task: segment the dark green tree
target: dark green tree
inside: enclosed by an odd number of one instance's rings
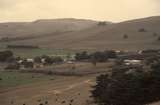
[[[147,71],[147,72],[141,69],[135,68],[121,67],[123,68],[118,67],[111,72],[110,74],[102,75],[98,76],[97,79],[97,84],[94,86],[92,91],[91,92],[93,97],[95,101],[95,103],[97,103],[100,105],[146,105],[160,100],[160,67],[159,65],[156,65],[152,66],[153,70],[151,71]]]
[[[6,51],[1,51],[0,54],[0,62],[5,62],[9,59],[13,58],[13,52],[8,50]]]

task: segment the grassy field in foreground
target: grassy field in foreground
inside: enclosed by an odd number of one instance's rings
[[[56,78],[53,76],[45,75],[41,74],[27,73],[11,72],[4,72],[0,71],[0,79],[1,77],[0,84],[0,88],[5,88],[18,86],[28,84],[39,82],[41,82],[49,80],[53,80]]]

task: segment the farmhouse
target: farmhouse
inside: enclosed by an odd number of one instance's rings
[[[124,64],[127,65],[142,65],[142,61],[140,60],[124,60]]]

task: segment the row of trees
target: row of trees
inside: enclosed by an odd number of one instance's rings
[[[153,63],[150,65],[151,69],[145,70],[147,69],[139,68],[119,67],[114,68],[109,74],[101,75],[97,77],[97,84],[94,86],[92,92],[91,90],[92,96],[95,100],[95,103],[97,103],[100,105],[146,105],[151,103],[156,102],[160,100],[160,62],[155,62],[157,63]]]
[[[42,63],[49,64],[58,63],[62,63],[63,61],[64,60],[60,57],[52,57],[45,55],[41,56],[38,56],[34,58],[34,61],[37,63]]]
[[[105,62],[110,58],[116,58],[116,52],[115,51],[109,50],[110,51],[105,51],[99,52],[101,51],[98,52],[88,53],[85,51],[84,51],[80,53],[76,53],[75,59],[78,61],[90,61],[101,62]]]

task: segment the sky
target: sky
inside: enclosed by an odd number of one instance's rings
[[[17,21],[33,21],[39,19],[44,19],[65,18],[72,18],[89,19],[107,21],[117,22],[134,19],[139,18],[154,16],[160,15],[160,0],[0,0],[0,22]]]

